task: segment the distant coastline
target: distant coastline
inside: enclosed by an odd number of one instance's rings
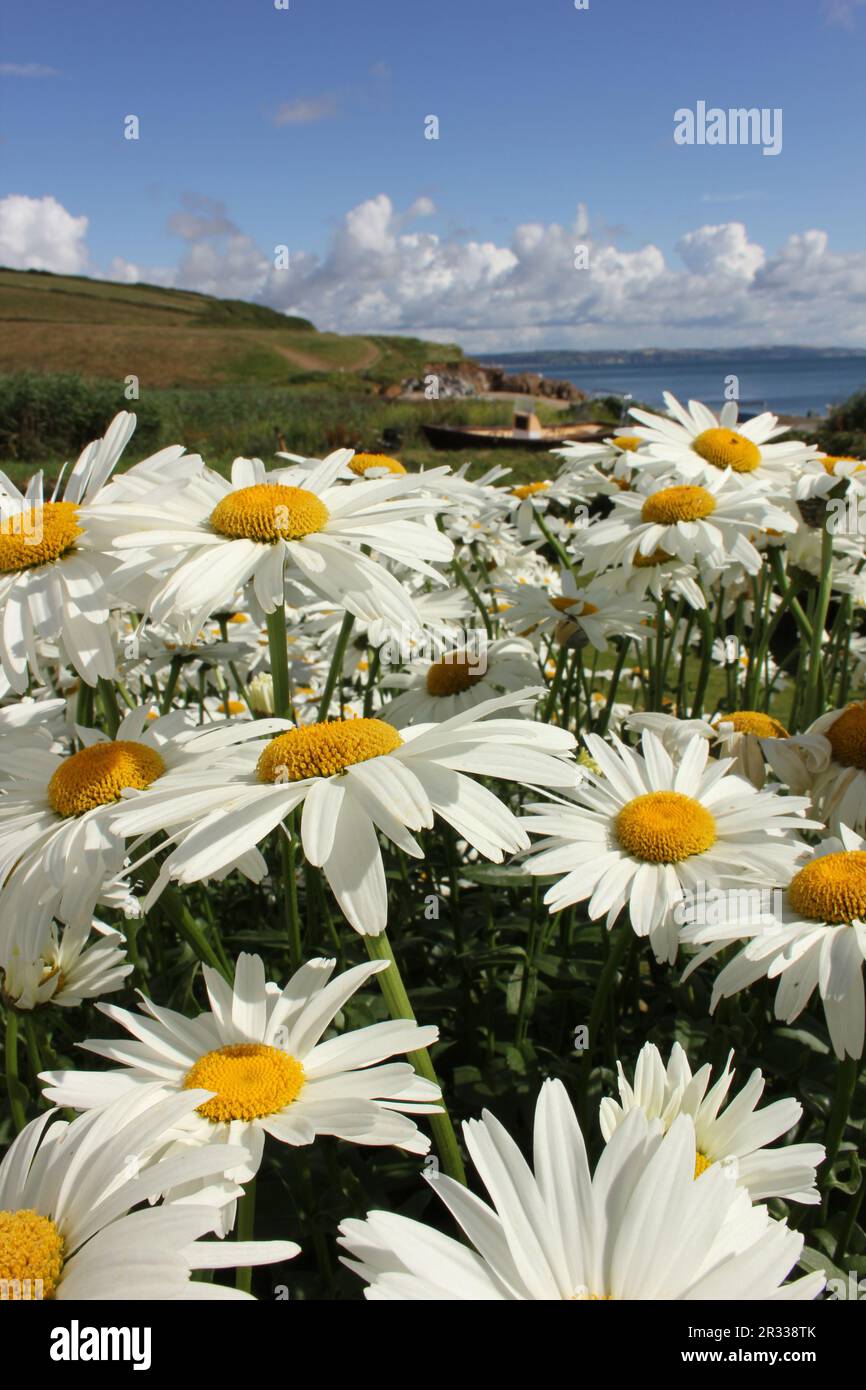
[[[731,395],[731,378],[736,378],[735,391],[743,410],[770,409],[783,416],[823,417],[831,407],[866,387],[866,348],[746,347],[733,349],[689,349],[549,350],[479,354],[474,359],[484,366],[498,366],[510,372],[535,373],[568,380],[591,396],[616,395],[657,407],[662,404],[665,389],[682,399],[698,399],[715,408]]]

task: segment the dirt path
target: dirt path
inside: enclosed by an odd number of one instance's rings
[[[276,351],[294,366],[307,370],[320,371],[356,371],[365,370],[376,362],[380,355],[380,350],[374,343],[367,343],[364,349],[357,358],[347,364],[340,366],[331,365],[320,358],[288,347],[274,344]]]

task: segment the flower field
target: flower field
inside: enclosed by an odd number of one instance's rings
[[[514,485],[506,469],[437,466],[414,472],[382,453],[235,459],[227,478],[179,444],[140,460],[133,414],[118,414],[59,479],[0,480],[0,992],[5,1099],[0,1133],[0,1299],[524,1300],[806,1300],[846,1297],[866,1274],[862,1141],[866,920],[866,463],[793,439],[769,412],[746,419],[667,395],[664,415],[639,409],[602,444],[567,443],[550,452],[548,480]]]

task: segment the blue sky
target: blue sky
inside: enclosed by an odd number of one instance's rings
[[[663,285],[664,274],[707,277],[732,265],[752,296],[739,341],[755,341],[761,299],[769,308],[768,331],[811,342],[822,321],[817,301],[798,318],[779,297],[796,298],[783,248],[811,228],[827,234],[819,275],[795,246],[800,299],[831,282],[839,296],[824,341],[866,340],[861,284],[866,188],[862,175],[866,130],[862,77],[866,43],[866,5],[860,0],[700,0],[592,0],[583,12],[568,0],[441,0],[430,6],[394,0],[289,0],[289,10],[276,10],[272,0],[151,0],[146,4],[18,2],[4,16],[0,68],[2,195],[55,202],[73,219],[88,219],[77,239],[77,269],[134,278],[133,271],[209,290],[214,279],[234,291],[358,327],[467,333],[470,346],[517,333],[522,342],[553,346],[610,331],[613,342],[636,317],[642,341],[702,341],[738,332],[726,316],[731,290],[704,304],[712,286]],[[697,103],[783,109],[783,148],[775,158],[752,146],[680,147],[672,139],[674,110]],[[586,236],[607,277],[577,292],[566,252],[579,203],[587,209]],[[515,228],[563,228],[559,252],[523,247],[513,268],[489,252],[467,254],[470,244],[513,252]],[[291,292],[267,274],[266,262],[278,243],[298,258]],[[22,261],[22,204],[7,208],[8,235],[0,246],[6,264]],[[346,236],[346,214],[384,195],[388,210]],[[691,266],[684,268],[679,247],[684,235],[735,224],[746,230],[692,243]],[[39,244],[64,235],[52,207],[53,222],[29,225]],[[201,214],[209,224],[177,236],[177,212]],[[615,256],[639,256],[650,245],[661,253],[666,270]],[[702,304],[687,322],[676,301],[692,288]],[[636,313],[630,317],[610,281],[614,266]],[[555,282],[559,274],[569,314],[557,325]],[[123,140],[123,117],[140,118],[140,140]],[[440,121],[439,141],[424,140],[424,118],[433,113]],[[648,280],[655,283],[654,308],[640,302]],[[414,251],[428,291],[412,281]],[[533,279],[545,306],[532,317]],[[353,276],[364,303],[351,302]],[[499,302],[485,315],[482,295]]]

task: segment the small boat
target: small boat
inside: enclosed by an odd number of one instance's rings
[[[533,412],[515,412],[514,426],[476,426],[422,425],[423,432],[433,448],[447,450],[471,448],[496,449],[548,450],[553,446],[572,440],[591,442],[602,439],[613,432],[614,426],[608,424],[578,423],[543,427]]]

